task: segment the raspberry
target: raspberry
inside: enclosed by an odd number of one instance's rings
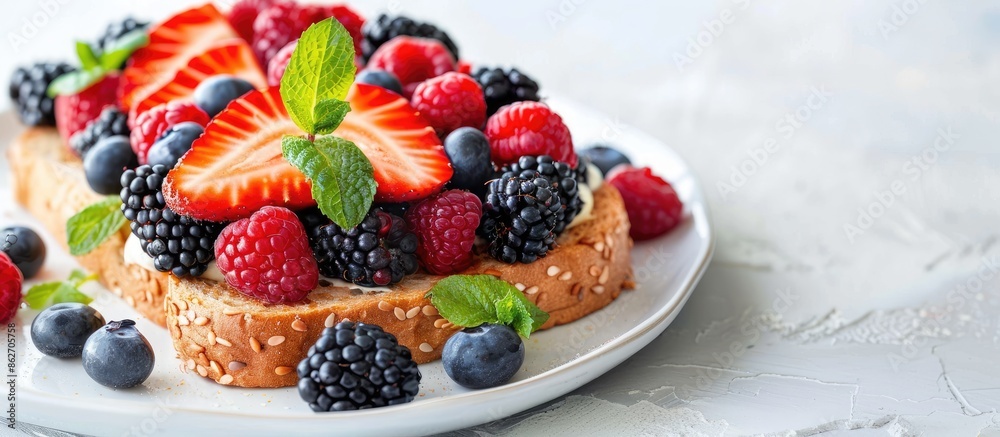
[[[20,306],[22,298],[22,289],[23,277],[20,271],[6,253],[0,252],[0,323],[7,324],[15,316],[17,311]]]
[[[275,56],[271,58],[267,67],[267,79],[269,87],[276,87],[280,86],[281,79],[286,69],[292,55],[297,44],[298,40],[296,39],[288,44],[280,50],[279,50]]]
[[[205,126],[209,123],[209,116],[192,102],[175,101],[156,106],[136,117],[130,136],[130,142],[139,159],[139,164],[146,164],[149,150],[152,146],[170,127],[180,123],[189,121]]]
[[[417,235],[418,241],[417,255],[424,267],[430,272],[437,275],[446,275],[463,271],[473,263],[473,248],[476,232],[482,216],[482,203],[476,195],[462,190],[449,190],[429,198],[411,208],[405,216],[409,228]]]
[[[305,230],[295,213],[285,208],[268,206],[261,209],[250,217],[232,223],[223,230],[215,244],[217,265],[224,274],[228,284],[242,293],[271,304],[292,303],[300,301],[318,285],[318,267],[309,245]]]
[[[248,42],[252,42],[253,38],[253,24],[255,19],[261,12],[269,7],[273,4],[273,0],[238,0],[232,7],[227,15],[228,21],[241,37]]]
[[[435,129],[438,135],[442,137],[461,127],[481,128],[486,119],[486,103],[482,90],[476,81],[467,75],[455,72],[450,72],[428,80],[417,86],[412,98],[412,104]]]
[[[436,77],[448,72],[456,70],[456,62],[446,46],[434,39],[405,36],[399,36],[382,45],[371,56],[367,68],[377,69],[387,71],[395,75],[403,85],[404,97],[410,98],[418,85],[425,80]]]
[[[65,144],[69,144],[70,138],[76,133],[84,129],[89,122],[99,117],[104,108],[116,104],[119,76],[116,72],[106,76],[98,82],[73,95],[60,95],[55,98],[55,117],[58,130],[63,139]]]
[[[457,65],[456,71],[463,74],[470,75],[471,77],[472,71],[472,65],[470,62],[459,60],[456,65]]]
[[[364,23],[364,19],[348,7],[337,5],[332,6],[320,5],[302,5],[288,1],[280,1],[263,10],[253,22],[253,40],[252,47],[261,65],[267,66],[270,59],[276,55],[278,51],[292,41],[298,38],[309,26],[326,18],[333,17],[339,21],[348,31],[353,38],[356,53],[360,51],[361,29]]]
[[[577,157],[574,151],[570,132],[559,115],[550,110],[547,105],[538,102],[524,101],[502,107],[497,113],[489,118],[484,131],[491,145],[491,156],[497,166],[515,163],[523,155],[550,155],[555,161],[564,162],[574,168],[577,166]]]
[[[608,175],[607,182],[617,188],[622,195],[631,224],[630,236],[637,241],[652,239],[667,232],[676,226],[681,220],[683,206],[676,192],[670,184],[661,178],[653,174],[649,167],[639,168],[623,165],[618,167]]]

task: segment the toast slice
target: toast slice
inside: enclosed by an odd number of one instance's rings
[[[441,277],[423,274],[410,275],[386,293],[350,286],[338,286],[325,281],[305,301],[290,305],[267,305],[242,295],[225,284],[204,279],[179,278],[124,263],[123,249],[129,230],[124,229],[93,252],[78,258],[82,265],[101,276],[102,283],[150,319],[168,328],[176,351],[186,368],[222,384],[246,387],[280,387],[296,385],[295,367],[324,329],[346,319],[380,325],[410,349],[418,364],[439,359],[445,342],[458,329],[442,318],[424,296]],[[535,263],[508,265],[483,255],[465,274],[490,274],[512,283],[551,317],[542,329],[571,322],[608,305],[625,289],[633,288],[630,252],[629,222],[620,193],[607,183],[594,193],[594,218],[566,231],[559,239],[559,246]],[[84,207],[100,199],[85,182],[80,161],[65,150],[57,133],[51,129],[28,129],[12,144],[8,153],[13,176],[15,197],[65,245],[65,221]]]
[[[21,204],[47,228],[67,251],[66,224],[68,219],[87,206],[99,200],[103,197],[91,190],[83,175],[82,162],[65,148],[57,131],[52,128],[28,128],[9,147],[7,154],[11,172],[11,182],[15,200]],[[125,242],[130,232],[126,227],[92,252],[77,258],[78,262],[90,271],[98,274],[103,285],[124,300],[145,317],[161,326],[165,326],[164,298],[168,286],[166,274],[151,272],[135,265],[125,265],[123,255]]]

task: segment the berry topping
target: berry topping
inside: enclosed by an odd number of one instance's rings
[[[195,102],[197,106],[207,113],[210,118],[213,118],[226,107],[229,103],[254,89],[252,84],[242,79],[227,75],[217,75],[208,78],[202,82],[195,88],[193,96]]]
[[[121,178],[121,188],[122,210],[126,219],[130,221],[131,232],[139,239],[143,251],[153,258],[154,267],[160,272],[170,272],[179,277],[190,275],[199,276],[204,273],[209,262],[214,259],[214,245],[216,237],[221,230],[221,225],[208,222],[202,222],[176,213],[165,204],[161,190],[163,182],[169,169],[160,165],[152,167],[145,165],[133,170],[125,171]]]
[[[418,393],[421,374],[407,347],[399,345],[397,339],[377,325],[349,322],[342,322],[331,328],[325,328],[317,341],[297,367],[299,396],[316,412],[356,410],[411,402]]]
[[[127,136],[114,136],[100,140],[87,155],[83,162],[83,168],[87,182],[94,191],[103,195],[111,195],[119,193],[122,187],[120,181],[124,172],[138,166],[137,158],[130,145]]]
[[[476,234],[482,215],[482,203],[476,195],[462,190],[450,190],[427,199],[416,205],[406,213],[406,220],[410,230],[416,234],[418,240],[417,255],[422,265],[430,272],[437,275],[446,275],[459,272],[471,266],[473,259],[473,248]]]
[[[52,81],[61,75],[77,70],[66,63],[36,63],[28,67],[19,67],[12,74],[9,86],[9,95],[23,124],[30,126],[56,126],[56,118],[53,98],[48,96],[47,90]]]
[[[422,199],[440,191],[452,176],[453,172],[440,140],[429,125],[409,104],[403,97],[379,87],[365,84],[355,84],[346,98],[352,109],[333,134],[351,141],[359,147],[370,161],[374,169],[374,178],[378,184],[375,200],[379,202],[402,202]]]
[[[267,67],[267,81],[269,87],[276,87],[280,86],[281,80],[297,44],[298,40],[294,40],[277,52],[270,60]]]
[[[106,28],[104,34],[97,40],[97,46],[100,51],[104,51],[111,46],[120,38],[131,32],[138,30],[145,30],[150,23],[137,20],[131,17],[128,17],[120,21],[110,23]],[[119,69],[124,66],[125,62],[112,68]]]
[[[505,174],[489,183],[486,199],[483,205],[483,217],[479,232],[489,241],[489,253],[495,258],[506,263],[530,263],[546,255],[548,250],[554,247],[556,238],[555,229],[564,221],[565,208],[552,184],[547,178],[540,176],[527,179],[511,174]]]
[[[85,129],[88,123],[99,117],[105,107],[115,105],[117,88],[119,83],[119,74],[113,73],[106,76],[96,83],[75,94],[69,95],[60,95],[55,98],[55,113],[57,128],[65,143],[69,145],[72,135]]]
[[[84,345],[89,336],[106,324],[102,315],[92,307],[81,303],[58,303],[40,312],[31,323],[30,332],[32,343],[43,354],[58,358],[76,358],[81,356]]]
[[[72,150],[81,158],[85,158],[90,149],[94,147],[100,140],[114,136],[123,136],[128,137],[130,133],[127,121],[127,116],[113,106],[109,106],[104,108],[99,117],[93,120],[87,125],[85,129],[72,136],[69,143]]]
[[[234,101],[207,126],[204,134],[195,141],[192,147],[164,182],[163,195],[167,205],[178,213],[202,220],[227,221],[248,217],[264,206],[283,206],[295,209],[314,205],[309,184],[304,175],[282,157],[281,139],[285,135],[301,135],[301,130],[291,121],[276,87],[266,91],[252,91],[243,97]]]
[[[505,384],[517,373],[524,361],[525,349],[522,340],[513,329],[506,325],[484,324],[477,327],[467,328],[454,334],[446,343],[442,353],[442,363],[448,376],[460,385],[473,389],[482,389],[495,387]]]
[[[266,80],[248,45],[241,40],[229,40],[229,43],[222,43],[195,57],[168,82],[134,105],[130,113],[130,121],[134,121],[139,115],[158,105],[180,101],[189,101],[193,99],[196,89],[211,78],[220,75],[226,75],[244,80],[259,88],[264,87]]]
[[[318,285],[318,271],[316,261],[311,251],[305,230],[295,214],[286,208],[276,207],[264,207],[250,217],[233,222],[224,229],[215,244],[215,252],[218,265],[229,285],[244,294],[271,304],[293,303],[301,300]]]
[[[399,36],[410,36],[434,39],[442,43],[449,51],[454,59],[460,59],[457,46],[447,34],[431,24],[419,22],[403,16],[391,17],[382,13],[376,20],[368,21],[363,28],[363,36],[360,53],[367,62],[380,46]]]
[[[355,79],[355,83],[363,83],[378,86],[401,95],[403,94],[402,88],[401,84],[396,76],[383,70],[366,69],[359,72]]]
[[[235,29],[239,36],[249,43],[253,42],[253,23],[258,15],[273,4],[275,0],[238,0],[232,6],[227,14],[227,18],[231,26]]]
[[[578,174],[565,163],[554,161],[550,156],[542,155],[537,157],[531,156],[523,156],[515,163],[501,169],[502,176],[517,176],[523,179],[532,179],[542,176],[551,182],[553,191],[558,193],[561,202],[564,207],[564,219],[552,230],[556,235],[560,235],[568,224],[572,222],[581,209],[582,204],[578,190]]]
[[[47,252],[44,242],[36,232],[26,227],[8,227],[0,231],[0,251],[6,253],[22,274],[24,279],[30,279],[36,275],[44,264]]]
[[[126,108],[131,108],[171,82],[179,70],[184,69],[192,59],[206,52],[223,40],[240,38],[229,24],[226,18],[210,3],[203,6],[192,8],[181,12],[158,24],[151,27],[149,34],[149,43],[132,54],[131,61],[124,71],[122,84],[119,93],[122,105]],[[150,107],[163,102],[150,105]]]
[[[194,122],[182,122],[167,129],[160,138],[153,145],[149,150],[148,163],[151,166],[162,165],[170,169],[174,167],[183,155],[191,148],[194,141],[204,133],[204,126]]]
[[[402,36],[393,39],[376,50],[366,67],[388,71],[395,75],[403,85],[404,96],[409,98],[420,83],[456,69],[456,62],[452,55],[442,43],[433,39]]]
[[[515,69],[504,70],[500,68],[491,68],[481,67],[472,75],[482,88],[488,108],[488,114],[493,115],[502,107],[520,101],[539,101],[539,85],[528,76]]]
[[[428,80],[418,85],[415,90],[411,100],[413,105],[421,114],[435,129],[439,136],[444,136],[458,128],[465,127],[481,128],[486,120],[486,105],[481,88],[473,79],[463,73],[449,72],[442,75]]]
[[[607,183],[611,184],[621,193],[631,223],[630,236],[636,240],[648,240],[664,234],[676,226],[681,220],[683,206],[676,192],[670,184],[658,176],[654,175],[649,167],[637,168],[629,166],[620,166],[608,175]]]
[[[417,237],[406,229],[406,224],[402,218],[384,212],[378,209],[372,209],[358,227],[346,230],[318,215],[318,211],[308,211],[303,214],[303,222],[307,223],[310,240],[321,273],[328,277],[338,278],[363,286],[385,286],[399,282],[405,276],[416,272],[418,265],[415,253],[417,249]]]
[[[563,162],[575,168],[577,164],[577,158],[574,152],[570,132],[559,115],[550,110],[547,105],[536,102],[519,102],[503,107],[488,119],[484,132],[490,141],[492,157],[497,166],[515,163],[523,155],[548,155],[557,161]]]
[[[141,114],[135,121],[130,137],[130,141],[133,149],[136,153],[140,164],[148,163],[147,156],[154,143],[161,138],[170,127],[185,122],[193,122],[202,126],[207,125],[209,121],[208,115],[192,102],[182,102],[178,101],[159,105]]]
[[[24,278],[20,271],[8,255],[4,252],[0,251],[0,322],[5,324],[12,320],[20,306],[22,299],[22,285]]]
[[[448,135],[444,142],[444,148],[455,172],[449,186],[453,188],[468,190],[481,197],[486,192],[486,182],[494,177],[494,170],[491,159],[489,142],[481,131],[470,127],[465,127],[456,130]]]
[[[253,48],[261,65],[267,65],[271,58],[275,56],[281,48],[297,38],[311,25],[329,17],[333,17],[345,27],[353,38],[356,52],[360,47],[361,31],[364,21],[362,17],[345,5],[324,5],[300,4],[290,1],[280,1],[263,10],[257,17],[253,24]]]
[[[84,345],[82,353],[83,366],[86,372],[94,381],[111,388],[129,388],[142,384],[152,372],[155,361],[153,349],[149,342],[137,329],[133,320],[112,321],[92,334]]]
[[[615,167],[623,164],[628,165],[632,164],[628,157],[619,151],[609,146],[601,145],[595,145],[579,152],[581,157],[585,157],[599,169],[603,175],[606,175]]]

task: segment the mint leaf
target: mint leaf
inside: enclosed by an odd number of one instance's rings
[[[33,309],[42,309],[57,303],[77,302],[86,304],[90,303],[93,299],[79,290],[80,286],[86,283],[98,279],[96,274],[87,275],[81,271],[75,269],[66,281],[56,281],[39,284],[30,288],[24,297],[24,301]]]
[[[105,75],[108,72],[99,66],[89,69],[83,69],[67,73],[58,77],[51,82],[47,90],[47,94],[53,98],[59,95],[73,95],[82,91],[101,80]]]
[[[136,50],[148,44],[149,40],[148,33],[143,29],[138,29],[121,36],[109,45],[105,47],[104,51],[99,58],[100,65],[107,70],[115,70],[120,68],[132,54]]]
[[[70,218],[67,222],[67,229],[68,243],[71,255],[78,256],[83,255],[92,251],[114,234],[125,225],[126,220],[121,211],[121,201],[118,197],[110,196],[89,206]]]
[[[81,69],[86,70],[92,69],[99,66],[99,61],[91,46],[87,42],[77,41],[76,44],[76,52],[81,64]]]
[[[351,109],[348,102],[334,99],[320,101],[315,109],[317,116],[317,131],[325,133],[331,133],[340,125],[348,113]]]
[[[353,228],[363,221],[373,201],[377,186],[372,165],[365,155],[350,141],[335,137],[320,137],[313,142],[301,137],[285,136],[282,141],[283,155],[287,161],[300,170],[311,181],[312,195],[322,212],[339,226],[345,229]]]
[[[455,325],[465,327],[473,327],[488,323],[508,325],[525,338],[542,326],[550,316],[532,303],[518,290],[510,284],[490,275],[454,275],[439,281],[426,295],[444,318]]]
[[[337,119],[338,111],[331,110],[331,106],[339,105],[327,101],[344,100],[353,81],[356,69],[354,62],[355,54],[352,38],[343,25],[333,18],[328,18],[309,27],[301,36],[281,80],[281,93],[282,99],[293,121],[308,134],[319,135],[332,133],[342,119],[342,115]]]

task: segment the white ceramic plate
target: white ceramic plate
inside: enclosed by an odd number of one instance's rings
[[[423,374],[420,396],[410,404],[350,413],[314,414],[293,389],[242,389],[222,386],[181,370],[165,330],[144,319],[122,301],[95,284],[90,290],[96,299],[92,304],[109,320],[133,318],[154,347],[157,358],[154,372],[144,385],[130,390],[110,390],[95,383],[85,374],[79,359],[61,360],[43,356],[31,345],[27,327],[37,312],[22,309],[17,318],[17,420],[56,429],[94,435],[207,434],[213,432],[228,434],[237,430],[242,435],[317,434],[358,435],[415,435],[448,431],[500,419],[562,396],[612,369],[658,336],[676,316],[709,263],[715,243],[703,194],[687,165],[668,147],[654,139],[585,110],[567,101],[553,99],[548,102],[563,115],[579,146],[602,140],[618,145],[638,163],[650,166],[673,183],[685,204],[685,221],[667,236],[633,247],[633,262],[639,289],[624,293],[609,306],[579,321],[535,334],[526,343],[526,361],[514,380],[499,388],[476,391],[462,389],[448,379],[439,361],[419,366]],[[46,268],[36,282],[63,278],[78,264],[46,235],[49,251]],[[0,192],[0,225],[23,224],[41,230],[34,220],[12,202],[8,183]],[[9,111],[0,115],[0,147],[5,147],[22,129]],[[7,161],[3,153],[0,181],[7,181]]]

